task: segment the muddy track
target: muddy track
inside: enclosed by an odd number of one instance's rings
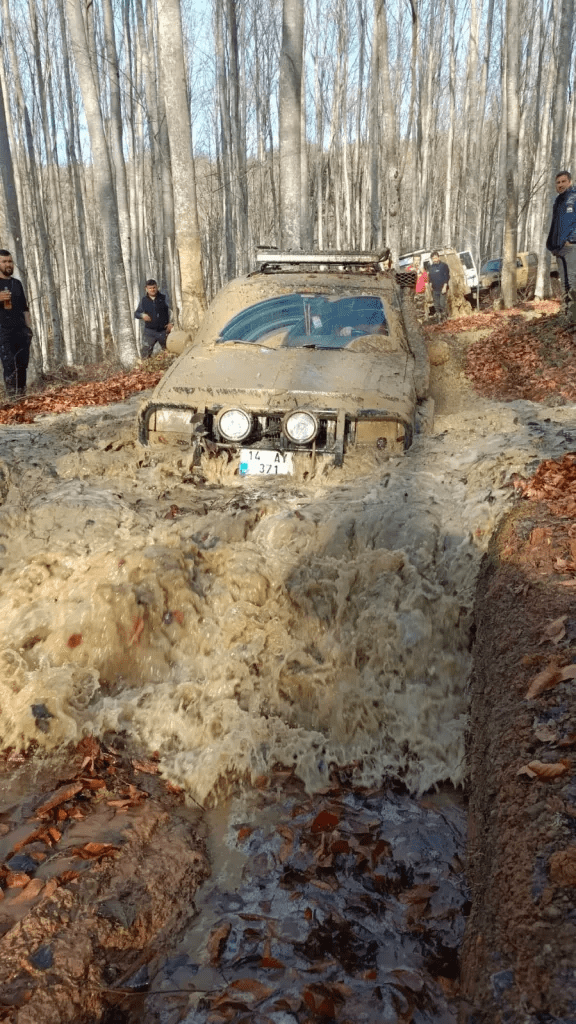
[[[4,751],[0,841],[4,862],[0,911],[6,959],[4,1018],[12,1022],[107,1019],[153,1021],[259,1020],[303,1024],[313,1016],[372,1021],[376,1004],[384,1021],[456,1021],[457,975],[446,953],[463,929],[466,895],[459,838],[448,859],[421,860],[421,838],[410,848],[408,826],[433,835],[441,817],[451,835],[463,835],[458,802],[425,805],[435,787],[463,787],[474,595],[479,566],[495,527],[515,501],[511,480],[570,444],[570,409],[542,410],[522,402],[504,406],[471,398],[454,357],[431,370],[438,412],[435,436],[418,439],[408,455],[315,478],[247,486],[225,459],[198,473],[182,451],[162,456],[139,448],[134,441],[135,400],[5,429],[3,455],[10,481],[0,513],[0,721]],[[233,909],[234,872],[223,865],[209,895],[193,894],[209,860],[214,863],[217,845],[241,862],[245,887]],[[344,921],[352,917],[345,889],[357,910],[345,964],[328,942],[331,900]],[[37,805],[72,779],[82,783],[76,794],[35,820]],[[71,961],[65,951],[80,941],[70,925],[82,905],[91,942]],[[292,941],[275,934],[296,900],[302,911]],[[40,830],[22,862],[9,866],[24,828]],[[359,959],[381,938],[382,922],[391,924],[386,953],[373,949],[360,977]],[[194,901],[200,900],[209,930],[193,933]],[[81,768],[85,738],[93,737],[99,752]],[[51,1009],[40,999],[47,979],[58,997]],[[228,809],[219,825],[205,815],[212,804]],[[94,903],[106,906],[105,926],[91,918]],[[123,865],[134,864],[133,890]],[[277,923],[245,925],[254,916]],[[392,781],[393,791],[381,791],[382,778]],[[171,886],[175,870],[187,880]]]

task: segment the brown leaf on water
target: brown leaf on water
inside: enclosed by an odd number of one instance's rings
[[[135,770],[144,773],[154,775],[158,774],[159,770],[159,766],[158,763],[148,760],[142,760],[132,759],[131,763]]]
[[[40,828],[35,829],[15,844],[12,848],[12,852],[15,853],[19,852],[25,846],[44,837],[45,831],[45,826],[41,826]]]
[[[70,635],[67,642],[67,646],[71,648],[75,648],[82,644],[83,640],[82,634],[77,633]]]
[[[548,665],[534,677],[525,696],[525,700],[533,699],[541,693],[555,686],[561,681],[560,670],[557,665]]]
[[[398,968],[391,971],[397,983],[403,988],[406,988],[417,993],[423,990],[424,984],[423,978],[416,971],[412,971],[405,969]]]
[[[55,807],[73,798],[83,787],[83,782],[73,782],[73,783],[60,787],[52,796],[35,810],[35,816],[46,814]]]
[[[30,877],[28,874],[21,872],[9,872],[6,876],[6,888],[21,888],[27,885],[30,881]]]
[[[207,944],[207,951],[209,956],[210,964],[214,967],[219,963],[225,948],[226,942],[232,927],[230,922],[224,922],[211,932]]]
[[[58,880],[61,885],[65,885],[79,877],[80,872],[71,870],[67,870],[62,873],[58,876]]]
[[[21,889],[20,893],[15,897],[14,902],[25,902],[31,900],[36,899],[44,887],[44,881],[39,878],[33,878],[27,885]]]
[[[169,781],[165,781],[165,789],[170,793],[175,795],[179,795],[184,792],[183,788]]]
[[[572,769],[572,761],[563,758],[560,762],[546,763],[536,760],[530,762],[517,771],[517,775],[526,775],[530,778],[539,778],[545,780],[550,780],[566,774]]]
[[[333,831],[339,823],[339,819],[338,815],[327,811],[321,811],[314,819],[311,825],[311,831],[314,833]]]
[[[60,841],[62,834],[58,829],[52,826],[46,830],[52,842],[56,843]]]
[[[418,903],[427,902],[431,895],[437,890],[438,886],[434,885],[429,885],[421,884],[412,887],[412,888],[401,893],[398,897],[399,902],[410,905]]]
[[[548,863],[551,881],[556,885],[565,886],[576,886],[576,845],[573,845],[564,850],[556,851],[550,858]]]
[[[253,833],[253,828],[248,826],[243,826],[238,830],[237,837],[238,841],[242,841],[249,837]]]
[[[93,791],[106,788],[106,784],[105,780],[98,778],[85,778],[81,780],[83,788]]]
[[[120,848],[110,843],[105,843],[89,842],[83,846],[72,849],[69,853],[82,859],[91,859],[100,860],[106,857],[111,857]]]
[[[285,964],[273,957],[269,956],[264,956],[261,960],[258,967],[265,969],[285,969]]]
[[[259,1002],[273,994],[274,989],[268,987],[254,979],[249,977],[245,977],[232,982],[229,988],[237,990],[246,995],[251,995],[254,1001]]]

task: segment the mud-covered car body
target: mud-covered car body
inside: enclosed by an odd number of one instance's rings
[[[237,460],[239,474],[275,474],[292,472],[293,456],[327,457],[339,466],[350,451],[359,447],[397,453],[410,445],[416,428],[418,406],[427,398],[429,370],[427,352],[413,306],[414,275],[387,270],[376,254],[296,254],[273,252],[258,254],[259,270],[224,287],[213,300],[193,341],[173,363],[139,413],[139,440],[144,444],[176,444],[193,449],[196,461],[223,452]]]
[[[517,277],[516,282],[518,291],[525,299],[534,297],[538,267],[538,257],[536,253],[523,252],[517,254],[516,269]],[[496,258],[488,261],[481,267],[479,288],[481,292],[488,292],[497,299],[500,295],[503,258]]]

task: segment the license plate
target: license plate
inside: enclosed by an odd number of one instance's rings
[[[257,449],[241,449],[239,471],[241,475],[287,475],[293,473],[293,464],[292,453]]]

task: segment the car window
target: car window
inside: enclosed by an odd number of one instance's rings
[[[521,268],[523,267],[523,263],[521,258],[517,257],[517,268]]]
[[[265,300],[245,309],[230,320],[220,333],[219,342],[234,341],[246,343],[259,343],[268,336],[286,330],[286,336],[282,342],[283,347],[313,347],[344,348],[352,339],[368,334],[388,334],[386,318],[381,300],[378,296],[362,295],[347,296],[336,298],[320,294],[295,293],[288,295]]]
[[[538,257],[537,255],[533,253],[529,253],[528,256],[528,265],[530,266],[534,266],[538,264]]]
[[[308,302],[304,317],[290,329],[283,343],[283,347],[303,347],[310,346],[328,348],[345,348],[354,338],[374,334],[389,334],[383,307],[380,297],[365,295],[355,295],[333,300],[324,296],[318,296]]]
[[[501,271],[502,261],[501,259],[495,259],[486,262],[482,267],[481,272],[482,273],[498,272]]]
[[[474,269],[474,263],[470,251],[459,252],[459,257],[462,263],[466,269]]]
[[[256,343],[268,334],[288,328],[297,323],[302,318],[305,308],[305,301],[315,300],[316,296],[294,293],[287,295],[275,297],[258,303],[243,310],[230,320],[220,333],[219,341],[234,341]]]

